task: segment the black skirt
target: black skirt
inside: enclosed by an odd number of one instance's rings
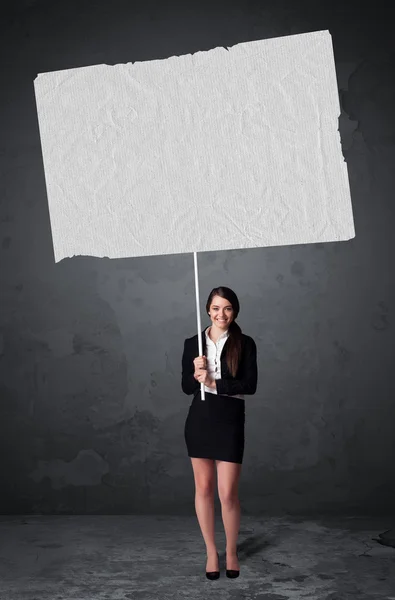
[[[205,401],[201,400],[200,388],[195,395],[189,408],[188,414],[185,422],[184,435],[189,457],[206,458],[242,464],[243,459],[245,438],[244,434],[245,426],[245,401],[239,398],[205,392]]]

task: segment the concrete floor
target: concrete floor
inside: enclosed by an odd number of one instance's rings
[[[395,600],[395,548],[375,541],[379,534],[393,527],[394,518],[346,517],[342,518],[260,517],[243,516],[239,540],[240,578],[233,580],[226,578],[224,558],[225,540],[221,519],[217,521],[217,542],[220,555],[221,578],[212,582],[205,578],[205,550],[196,517],[150,516],[4,516],[0,517],[0,600],[42,600],[71,599],[75,600],[130,599],[135,600],[189,598],[202,600],[206,598],[225,599],[284,600],[293,599],[342,600],[353,598],[360,600]]]

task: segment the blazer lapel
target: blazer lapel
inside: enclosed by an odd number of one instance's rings
[[[206,337],[205,330],[203,330],[202,335],[201,333],[202,339],[203,355],[207,354],[206,353]]]
[[[226,340],[222,350],[221,357],[221,377],[228,373],[228,367],[226,361],[227,348],[229,337]]]

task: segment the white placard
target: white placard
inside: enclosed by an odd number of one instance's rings
[[[228,49],[222,48],[159,60],[113,65],[98,65],[39,74],[34,81],[54,249],[55,261],[78,254],[117,258],[347,240],[355,236],[346,162],[342,155],[338,125],[340,110],[331,36],[327,30],[278,38],[242,43]]]

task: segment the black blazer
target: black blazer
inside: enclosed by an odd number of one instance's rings
[[[242,351],[238,369],[235,377],[232,376],[226,363],[226,352],[229,337],[225,343],[221,355],[221,379],[216,379],[216,385],[217,393],[230,395],[243,394],[253,395],[256,391],[258,374],[257,367],[257,351],[256,344],[252,337],[242,333]],[[182,358],[182,379],[181,386],[184,393],[188,395],[199,393],[201,384],[194,377],[194,368],[193,359],[199,356],[198,345],[198,334],[185,340]],[[206,346],[206,335],[204,329],[202,334],[203,352],[205,356]]]

